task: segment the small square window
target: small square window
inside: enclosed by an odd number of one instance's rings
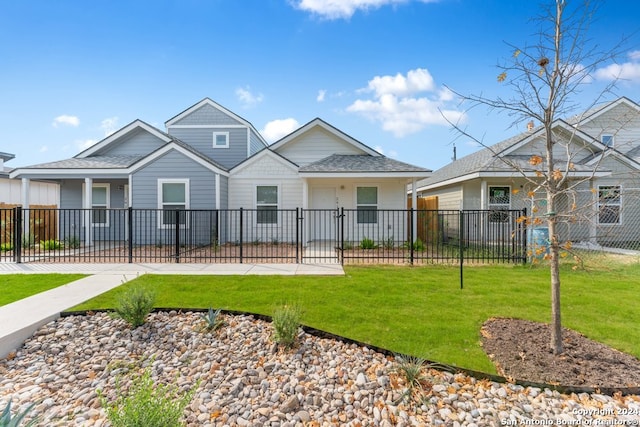
[[[607,134],[605,134],[601,136],[601,141],[605,146],[612,147],[614,146],[614,139],[613,135]]]
[[[229,146],[229,133],[227,132],[214,132],[213,135],[213,148],[228,148]]]

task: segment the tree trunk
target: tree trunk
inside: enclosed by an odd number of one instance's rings
[[[550,267],[551,289],[551,340],[550,344],[554,355],[560,355],[563,351],[562,330],[561,317],[560,288],[559,255],[559,244],[556,232],[556,220],[555,216],[549,216],[547,223],[548,227],[550,244]],[[551,210],[549,212],[555,212]]]

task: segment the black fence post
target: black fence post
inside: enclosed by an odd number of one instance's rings
[[[22,235],[23,225],[22,227],[23,219],[23,212],[22,207],[16,207],[13,212],[14,218],[13,249],[14,247],[14,262],[21,263],[22,245]]]
[[[344,226],[345,218],[344,207],[341,207],[340,210],[339,220],[340,224],[339,231],[340,229],[340,234],[339,239],[340,245],[339,250],[340,262],[344,267]]]
[[[528,245],[527,238],[527,223],[526,219],[527,213],[527,209],[523,207],[522,211],[522,215],[524,218],[524,220],[520,221],[521,230],[522,250],[522,260],[523,264],[527,264],[527,249]]]
[[[132,236],[134,235],[133,228],[133,208],[128,206],[127,213],[127,236],[126,236],[128,243],[128,263],[133,263],[133,240]]]
[[[240,263],[243,263],[243,214],[244,210],[241,206],[239,210],[240,216],[239,222],[240,224],[240,232],[239,234],[240,238],[239,242],[240,246],[239,253],[240,251]]]
[[[410,265],[414,265],[414,242],[415,244],[413,237],[414,235],[413,224],[414,209],[412,205],[409,211],[410,211],[409,224],[409,236],[410,258]]]
[[[175,259],[176,263],[180,263],[180,253],[179,255],[180,249],[180,215],[181,211],[176,209],[175,214]]]
[[[463,229],[464,225],[464,211],[460,210],[459,213],[459,231],[458,235],[459,243],[459,254],[460,276],[460,289],[463,289],[464,278],[463,273],[463,268],[464,256],[463,251],[464,247],[463,243],[464,233]]]
[[[300,215],[300,209],[301,208],[297,207],[295,213],[296,217],[295,238],[296,245],[295,249],[296,263],[299,264],[301,263],[300,254],[300,231],[301,223],[302,219]]]

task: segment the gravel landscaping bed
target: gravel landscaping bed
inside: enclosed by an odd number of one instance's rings
[[[144,367],[149,368],[155,381],[178,384],[185,392],[197,385],[194,397],[185,412],[186,426],[371,426],[462,425],[475,426],[516,425],[527,420],[552,420],[557,423],[593,423],[598,420],[636,425],[640,419],[640,398],[636,396],[585,394],[564,395],[551,390],[496,383],[426,368],[414,399],[403,398],[406,384],[394,358],[358,345],[301,333],[296,347],[290,350],[279,349],[272,341],[270,323],[245,315],[225,315],[226,325],[216,332],[203,332],[199,313],[153,312],[142,327],[132,330],[123,321],[102,313],[61,318],[44,326],[15,353],[0,362],[0,409],[11,398],[15,409],[24,408],[33,401],[36,405],[30,416],[37,416],[41,426],[109,426],[97,395],[99,389],[110,399],[114,398],[117,378],[124,384]]]

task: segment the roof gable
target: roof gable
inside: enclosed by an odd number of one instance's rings
[[[169,143],[172,139],[169,135],[140,120],[135,120],[135,121],[124,127],[85,150],[73,157],[76,158],[85,158],[94,155],[102,154],[108,152],[108,147],[113,144],[117,144],[122,139],[137,131],[141,130],[154,136],[164,143]]]
[[[258,164],[265,161],[265,159],[270,159],[270,160],[292,172],[297,174],[299,166],[292,162],[288,159],[269,149],[264,149],[232,168],[229,175],[237,175],[246,172]]]
[[[380,156],[380,154],[372,148],[350,136],[319,118],[314,119],[278,141],[272,144],[269,148],[274,151],[282,153],[287,148],[297,144],[305,143],[305,135],[310,133],[315,129],[322,129],[333,137],[343,143],[351,149],[352,154],[354,150],[357,152],[374,156]],[[332,152],[327,152],[323,157],[333,154]]]
[[[602,106],[594,108],[576,116],[569,120],[570,123],[578,123],[583,125],[591,121],[596,119],[614,109],[622,105],[624,105],[639,112],[640,112],[640,105],[626,97],[622,97],[617,99]]]

